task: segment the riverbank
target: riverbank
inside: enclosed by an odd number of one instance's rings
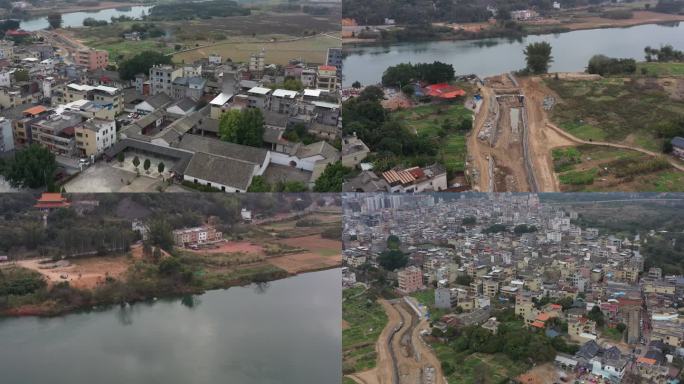
[[[242,275],[228,280],[212,279],[198,285],[192,284],[174,285],[170,286],[161,280],[157,285],[148,285],[146,291],[140,292],[134,289],[133,285],[137,285],[141,282],[125,282],[121,283],[113,281],[97,288],[110,291],[112,299],[98,298],[96,290],[80,289],[65,286],[56,288],[62,290],[61,295],[69,294],[74,295],[79,293],[90,300],[69,304],[51,299],[38,304],[28,304],[6,309],[0,310],[0,318],[23,317],[55,317],[75,313],[106,310],[118,305],[124,306],[139,303],[149,303],[161,299],[180,298],[187,295],[198,295],[217,290],[221,290],[236,287],[243,287],[255,284],[265,284],[305,274],[335,269],[340,265],[321,267],[319,266],[301,270],[297,272],[289,272],[277,267],[241,270]]]
[[[628,28],[643,25],[664,25],[684,21],[684,15],[664,14],[646,11],[636,11],[632,19],[617,20],[598,17],[587,18],[580,21],[565,23],[519,23],[524,29],[512,35],[510,30],[503,30],[483,29],[479,32],[466,29],[461,31],[453,30],[448,33],[435,32],[439,36],[430,39],[422,38],[395,40],[385,40],[377,38],[364,39],[347,37],[342,39],[343,47],[362,47],[383,46],[401,43],[420,43],[477,40],[496,38],[520,38],[524,37],[566,33],[575,31],[608,29],[613,28]],[[447,28],[440,24],[433,24],[433,27]]]
[[[60,8],[55,7],[43,8],[33,8],[27,11],[30,18],[31,17],[36,17],[45,16],[56,12],[62,14],[81,12],[92,12],[111,9],[127,8],[137,6],[144,6],[149,4],[131,2],[129,3],[105,1],[92,5],[87,5],[71,4],[58,7]]]

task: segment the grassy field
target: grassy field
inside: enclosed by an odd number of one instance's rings
[[[392,113],[399,119],[405,122],[409,128],[414,130],[417,135],[425,135],[436,138],[440,144],[437,160],[445,166],[449,173],[460,172],[465,169],[466,149],[466,141],[465,136],[466,132],[456,130],[455,128],[465,119],[471,119],[472,113],[462,105],[448,105],[431,104],[427,105],[423,105],[413,108],[399,111]],[[443,128],[444,125],[451,127],[448,131]]]
[[[657,137],[657,130],[660,124],[676,121],[684,116],[684,107],[681,99],[674,95],[658,80],[643,77],[635,79],[607,78],[596,81],[567,81],[547,80],[546,84],[560,96],[561,101],[551,112],[552,120],[564,129],[576,136],[585,140],[619,142],[642,147],[654,151],[661,151],[663,140]]]
[[[444,315],[451,312],[451,311],[444,309],[435,308],[435,302],[434,289],[428,289],[426,290],[420,291],[412,293],[411,296],[417,299],[419,303],[429,308],[429,313],[430,319],[439,319]]]
[[[638,152],[629,150],[587,145],[577,147],[557,149],[552,152],[554,159],[554,167],[558,173],[562,192],[582,192],[633,191],[638,192],[655,191],[659,192],[680,191],[684,189],[684,172],[680,172],[668,165],[661,159],[656,159]]]
[[[470,354],[470,352],[457,352],[448,346],[440,343],[432,344],[438,358],[443,363],[447,363],[454,367],[454,372],[447,377],[448,383],[453,384],[499,383],[505,382],[504,380],[508,378],[513,378],[526,371],[528,367],[523,363],[513,361],[504,354],[497,354],[491,355],[479,353]]]
[[[388,320],[382,306],[378,303],[365,292],[363,287],[344,289],[343,294],[343,318],[345,326],[342,332],[343,358],[343,368],[345,373],[360,372],[375,367],[377,355],[375,351],[375,344]]]
[[[341,46],[340,40],[320,35],[315,37],[292,41],[271,42],[259,43],[254,42],[238,43],[229,42],[216,44],[208,47],[195,49],[186,52],[178,53],[173,56],[175,62],[192,62],[196,60],[207,56],[212,53],[220,54],[225,59],[229,58],[234,61],[247,62],[250,55],[264,49],[266,53],[266,62],[285,65],[292,59],[301,59],[308,62],[315,63],[324,63],[328,48]]]
[[[670,63],[645,62],[637,64],[637,73],[644,73],[641,71],[646,71],[646,74],[656,76],[684,76],[684,63]]]

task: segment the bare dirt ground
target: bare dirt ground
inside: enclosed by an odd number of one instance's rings
[[[522,105],[513,97],[503,97],[498,100],[499,108],[499,117],[497,126],[490,134],[490,139],[484,140],[478,138],[486,123],[493,116],[490,110],[490,105],[493,95],[516,94],[520,92],[506,75],[501,75],[486,79],[485,86],[481,88],[483,103],[475,120],[475,128],[468,140],[468,152],[473,168],[477,170],[478,177],[474,179],[478,190],[485,192],[522,192],[531,190],[528,180],[527,172],[524,164],[523,149],[522,123],[518,121],[516,130],[512,128],[517,125],[511,122],[511,108],[520,109]],[[490,171],[490,158],[494,163],[494,169]]]
[[[478,134],[483,127],[487,119],[487,111],[489,110],[490,98],[493,93],[488,87],[483,87],[479,89],[482,97],[482,103],[480,107],[480,113],[475,115],[474,129],[467,139],[468,163],[467,168],[473,182],[473,186],[474,190],[484,192],[490,192],[489,183],[490,185],[489,171],[488,173],[489,161],[485,158],[488,154],[488,148],[478,140]]]
[[[554,383],[559,382],[560,378],[556,368],[552,363],[546,363],[538,366],[523,374],[519,375],[516,379],[522,384],[543,384]]]
[[[18,265],[25,268],[31,269],[40,273],[47,279],[49,285],[68,281],[71,286],[83,289],[91,289],[104,282],[107,277],[120,278],[127,270],[130,265],[130,261],[123,256],[117,257],[103,257],[76,259],[63,262],[64,266],[56,266],[53,268],[47,268],[53,264],[40,264],[45,261],[36,259],[17,261]]]
[[[321,238],[319,235],[312,235],[303,237],[283,239],[279,243],[298,248],[306,249],[308,252],[272,257],[268,259],[270,263],[291,273],[297,273],[310,270],[316,270],[330,268],[341,265],[342,260],[341,251],[342,246],[340,241]]]
[[[298,273],[306,271],[332,268],[341,264],[342,260],[341,255],[325,257],[315,253],[301,253],[295,254],[269,258],[268,261],[272,264],[291,273]]]
[[[316,253],[329,254],[336,252],[337,254],[341,254],[341,242],[336,240],[326,239],[322,238],[318,235],[313,235],[311,236],[299,237],[280,240],[279,242],[293,247],[297,247],[306,249]]]
[[[381,384],[378,378],[377,369],[374,368],[366,371],[360,372],[355,373],[347,376],[359,384]]]
[[[378,300],[383,307],[388,317],[388,321],[379,338],[376,346],[376,350],[378,357],[378,362],[376,367],[377,381],[380,384],[393,384],[393,369],[394,365],[392,359],[388,341],[395,328],[401,328],[402,319],[399,313],[392,304],[385,300]]]

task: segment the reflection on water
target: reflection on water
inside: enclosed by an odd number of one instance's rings
[[[341,383],[341,271],[337,269],[311,273],[272,282],[212,291],[199,295],[186,295],[173,299],[164,299],[53,318],[19,318],[0,320],[0,383],[103,384],[142,384],[153,383],[176,384],[214,384],[218,383],[269,384]]]
[[[484,39],[480,40],[403,43],[389,46],[345,47],[344,70],[344,86],[349,86],[357,80],[366,85],[380,82],[383,73],[387,67],[404,62],[412,63],[442,61],[453,65],[457,74],[476,74],[484,77],[522,69],[525,65],[523,50],[527,44],[543,41],[549,42],[553,48],[554,61],[550,71],[583,71],[592,56],[598,54],[614,57],[644,60],[643,48],[650,45],[654,47],[669,44],[680,50],[684,49],[684,25],[678,22],[661,25],[644,25],[627,28],[616,28],[576,31],[558,34],[534,35],[524,37]]]

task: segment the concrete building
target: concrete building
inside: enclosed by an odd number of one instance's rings
[[[183,68],[176,68],[171,65],[158,65],[151,67],[149,72],[150,90],[150,95],[156,95],[163,92],[169,96],[173,97],[173,82],[179,77],[183,75]]]
[[[102,69],[106,68],[109,64],[109,53],[106,51],[89,48],[76,51],[73,57],[76,65],[82,66],[90,70]]]
[[[7,152],[13,151],[15,147],[14,146],[14,141],[12,125],[12,121],[4,117],[0,117],[0,154]]]
[[[214,242],[222,240],[223,238],[222,232],[218,231],[213,226],[200,226],[202,227],[187,228],[175,230],[172,233],[175,245],[182,247],[202,244]]]
[[[337,68],[333,66],[327,65],[318,66],[316,76],[316,88],[326,90],[330,92],[335,92],[338,88],[338,83]]]
[[[411,266],[407,268],[402,270],[397,273],[398,283],[398,289],[401,293],[405,294],[409,294],[416,291],[423,289],[423,280],[422,273],[421,269],[414,266]]]
[[[329,48],[327,52],[326,59],[326,65],[333,66],[337,68],[337,75],[340,79],[342,75],[342,70],[343,56],[341,47],[335,47],[333,48]]]
[[[101,119],[90,119],[75,128],[76,146],[79,156],[99,156],[107,149],[114,145],[117,139],[115,122]]]

